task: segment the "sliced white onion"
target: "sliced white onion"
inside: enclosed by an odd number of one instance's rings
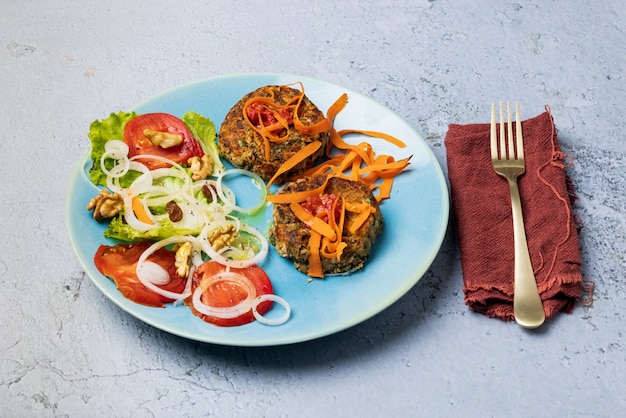
[[[128,145],[124,141],[120,140],[108,140],[104,145],[105,153],[108,153],[110,156],[110,158],[117,159],[122,159],[128,157],[129,149]]]
[[[238,227],[238,231],[244,231],[255,237],[259,241],[261,248],[254,256],[244,260],[235,260],[225,257],[222,253],[229,248],[224,249],[220,252],[216,251],[209,242],[208,235],[212,230],[216,229],[216,225],[212,224],[205,227],[199,237],[203,250],[212,260],[229,267],[236,268],[245,268],[256,264],[260,264],[266,257],[269,249],[269,245],[266,237],[254,228],[246,224],[240,224]]]
[[[194,308],[199,312],[205,315],[225,319],[231,319],[242,315],[250,311],[257,296],[256,289],[252,283],[248,278],[241,274],[230,271],[225,271],[203,279],[195,290],[192,296],[192,303]],[[201,299],[202,294],[210,287],[220,282],[230,282],[240,286],[247,292],[247,297],[235,305],[228,307],[217,307],[204,304]]]
[[[153,186],[144,191],[143,198],[148,206],[156,206],[168,204],[167,203],[172,200],[176,200],[180,199],[182,194],[180,190],[174,190],[159,186]]]
[[[153,182],[153,178],[151,170],[143,164],[138,162],[131,159],[131,164],[130,169],[141,173],[141,175],[135,179],[128,189],[130,191],[135,195],[139,195],[143,193],[146,189],[152,186]]]
[[[195,237],[176,235],[156,242],[145,250],[138,259],[136,271],[137,276],[143,285],[152,291],[167,298],[175,300],[182,300],[190,295],[190,291],[192,270],[187,278],[187,282],[183,293],[176,293],[162,289],[156,284],[163,285],[169,283],[169,274],[163,270],[167,276],[167,281],[163,277],[163,272],[158,272],[156,268],[150,265],[157,264],[146,260],[154,253],[159,249],[171,244],[185,242],[190,242],[194,248],[200,248],[200,244]]]
[[[102,157],[101,162],[101,168],[103,172],[107,177],[118,178],[123,176],[129,171],[130,165],[130,161],[126,158],[119,159],[115,159],[115,164],[111,169],[107,169],[104,163],[105,159],[109,158],[108,157],[106,152]]]
[[[146,281],[155,285],[165,285],[169,283],[170,279],[168,271],[158,264],[150,261],[146,261],[142,263],[137,265],[137,273],[147,280]]]
[[[120,140],[110,140],[105,143],[104,146],[105,151],[101,157],[100,162],[100,167],[105,175],[115,177],[120,177],[127,173],[130,167],[130,163],[128,157],[128,147],[126,143]],[[112,169],[107,169],[105,163],[107,159],[114,159],[114,165]]]
[[[265,206],[267,199],[267,190],[264,182],[261,177],[251,171],[240,169],[231,169],[223,172],[217,178],[217,193],[224,203],[226,205],[232,207],[232,209],[240,213],[250,215],[255,213]],[[255,185],[259,188],[261,195],[258,203],[254,206],[249,208],[245,208],[237,205],[234,194],[227,196],[224,191],[223,178],[229,175],[237,175],[237,174],[249,177]]]
[[[255,318],[260,322],[266,325],[280,325],[284,323],[288,320],[290,316],[291,310],[290,306],[287,301],[283,298],[274,294],[264,294],[258,296],[255,300],[252,307],[252,311]],[[259,313],[257,309],[259,305],[266,301],[270,301],[275,302],[281,305],[285,311],[283,315],[279,317],[275,318],[268,318]]]
[[[154,180],[164,177],[172,177],[177,178],[183,181],[186,185],[190,186],[193,182],[193,181],[187,172],[179,165],[177,165],[170,167],[166,168],[162,168],[151,170]]]

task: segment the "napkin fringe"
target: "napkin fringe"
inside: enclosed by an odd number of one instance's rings
[[[549,279],[539,288],[540,294],[555,285],[560,285],[570,282],[562,279],[559,275],[552,277],[552,273],[556,264],[561,246],[567,243],[570,239],[572,233],[571,228],[573,223],[578,231],[577,223],[572,210],[571,205],[577,198],[573,182],[565,170],[574,164],[574,157],[561,151],[558,146],[556,141],[557,133],[549,105],[544,105],[550,122],[550,142],[552,150],[550,158],[543,164],[538,167],[536,171],[536,176],[543,184],[549,188],[557,200],[561,202],[564,213],[565,221],[564,223],[565,227],[564,237],[555,245],[548,270],[545,276]],[[567,196],[562,196],[557,188],[543,176],[542,172],[549,166],[554,167],[563,171],[566,182],[566,190]],[[544,259],[543,254],[539,254],[541,262],[541,266],[535,270],[535,276],[544,266]],[[582,282],[582,277],[578,273],[578,283]]]
[[[563,288],[567,287],[571,285],[580,288],[580,284],[582,281],[582,274],[578,271],[573,273],[552,275],[538,286],[538,290],[543,300],[557,296],[559,293],[563,293]]]

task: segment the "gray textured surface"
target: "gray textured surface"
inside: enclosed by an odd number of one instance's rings
[[[626,218],[624,121],[626,12],[622,0],[597,2],[491,1],[271,1],[207,2],[147,2],[50,0],[46,1],[5,1],[0,7],[0,137],[1,181],[0,210],[4,237],[0,244],[0,315],[3,325],[0,347],[0,416],[285,416],[372,416],[385,412],[399,416],[556,416],[613,417],[625,411]],[[518,99],[527,118],[551,106],[563,149],[576,160],[569,172],[577,184],[579,197],[575,209],[585,224],[581,236],[584,277],[596,283],[593,305],[559,316],[535,333],[470,312],[463,303],[459,255],[453,234],[449,232],[439,256],[424,278],[404,297],[379,315],[342,333],[294,346],[248,349],[199,344],[172,336],[133,319],[104,298],[83,273],[68,240],[64,218],[65,196],[71,171],[85,147],[89,122],[133,105],[158,92],[197,79],[231,73],[260,71],[293,73],[318,78],[362,92],[400,114],[425,137],[445,169],[444,138],[448,123],[486,122],[491,100]]]

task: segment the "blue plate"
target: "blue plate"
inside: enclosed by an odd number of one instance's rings
[[[73,174],[67,195],[67,222],[73,247],[85,271],[99,290],[122,309],[144,322],[167,332],[197,341],[234,346],[268,346],[295,343],[314,339],[344,330],[377,314],[396,301],[413,287],[429,268],[440,248],[446,231],[449,213],[449,197],[444,175],[433,153],[423,139],[406,122],[386,108],[359,93],[326,82],[295,75],[262,73],[223,76],[199,81],[166,91],[136,106],[134,110],[139,113],[164,112],[180,116],[191,109],[212,119],[218,128],[228,111],[243,95],[264,85],[282,85],[301,81],[309,98],[324,112],[343,92],[349,95],[348,104],[334,122],[337,129],[358,129],[385,132],[403,140],[408,147],[401,149],[380,140],[367,138],[377,153],[403,158],[412,155],[411,164],[407,170],[396,178],[391,198],[382,203],[381,208],[385,222],[384,231],[376,242],[370,258],[363,269],[351,275],[327,277],[323,280],[312,280],[295,270],[291,263],[278,255],[272,247],[262,266],[271,278],[276,294],[287,300],[292,308],[291,318],[281,326],[270,326],[255,322],[244,326],[223,328],[207,324],[191,314],[190,310],[182,305],[154,308],[138,305],[124,298],[111,280],[100,274],[93,264],[93,256],[100,244],[115,244],[102,236],[106,225],[95,222],[86,208],[87,201],[98,193],[84,176],[83,162],[78,164]],[[271,219],[271,207],[267,207],[266,215],[250,220],[261,232],[268,232],[267,220]],[[282,314],[282,308],[275,306],[275,315]],[[347,140],[361,141],[357,136],[348,136]]]

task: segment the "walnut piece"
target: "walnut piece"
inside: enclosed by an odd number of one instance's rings
[[[209,237],[209,241],[214,250],[218,251],[224,247],[232,244],[236,238],[237,234],[236,227],[230,223],[229,225],[221,227],[212,232],[212,233]]]
[[[192,175],[192,180],[196,181],[205,179],[208,175],[212,173],[213,168],[213,164],[211,158],[208,154],[204,154],[201,158],[196,157],[192,157],[188,159],[187,163],[189,164]]]
[[[190,242],[185,242],[177,247],[175,255],[175,266],[177,270],[177,274],[181,277],[188,277],[190,270],[190,262],[192,246]]]
[[[163,132],[146,129],[143,131],[143,135],[150,140],[153,144],[162,148],[169,148],[181,144],[183,139],[181,135],[168,132]]]
[[[93,218],[99,222],[107,218],[111,218],[117,215],[123,209],[123,198],[117,193],[112,194],[107,190],[102,190],[99,195],[91,199],[90,200],[87,205],[87,210],[93,210]]]

